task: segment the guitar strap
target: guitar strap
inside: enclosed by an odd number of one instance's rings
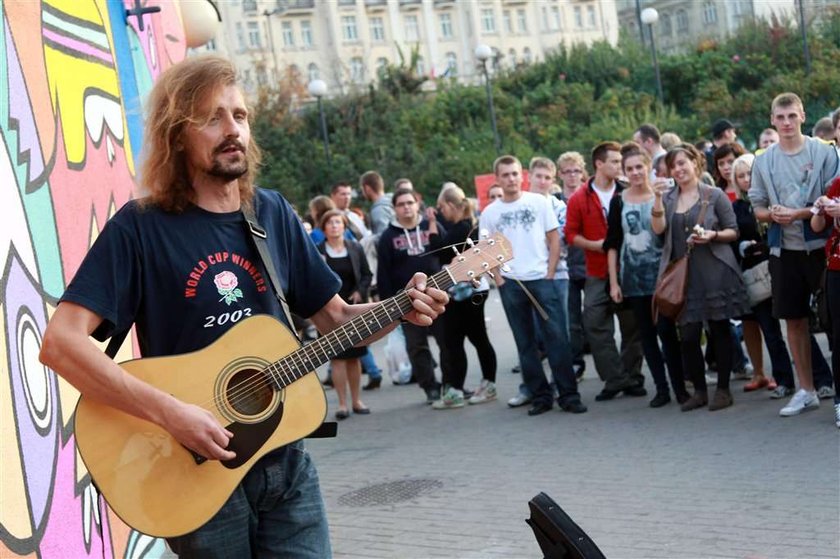
[[[288,321],[289,327],[301,344],[302,342],[298,336],[290,310],[286,301],[268,248],[266,231],[262,228],[257,220],[254,210],[250,205],[245,205],[242,209],[249,232],[256,248],[264,269],[268,276],[275,295],[281,306]],[[305,438],[330,438],[337,436],[337,422],[324,422]]]

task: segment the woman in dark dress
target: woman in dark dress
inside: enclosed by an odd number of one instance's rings
[[[702,157],[692,144],[680,144],[665,155],[671,177],[676,181],[676,188],[668,190],[659,182],[656,187],[656,198],[651,212],[653,232],[663,236],[664,243],[659,272],[661,276],[669,262],[676,260],[690,251],[685,307],[676,320],[679,330],[684,369],[693,381],[695,392],[681,407],[684,412],[708,405],[710,412],[732,406],[733,401],[729,386],[732,363],[729,319],[749,314],[750,309],[740,269],[730,245],[738,239],[738,233],[735,215],[728,197],[721,189],[704,185],[700,183]],[[708,323],[715,346],[719,376],[717,389],[711,402],[708,397],[701,341],[701,334],[704,321]]]
[[[329,210],[321,217],[320,226],[326,237],[318,246],[328,265],[341,278],[342,284],[339,294],[348,303],[354,304],[366,302],[372,277],[362,247],[356,241],[345,238],[345,218],[339,210]],[[361,373],[360,359],[365,353],[365,347],[355,347],[347,350],[332,359],[331,363],[333,384],[338,397],[338,409],[335,414],[336,419],[341,420],[346,419],[350,414],[347,404],[347,388],[349,388],[353,412],[360,415],[369,414],[370,410],[360,401]]]

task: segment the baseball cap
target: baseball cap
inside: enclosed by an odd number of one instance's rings
[[[712,132],[712,137],[716,138],[722,135],[726,130],[737,128],[736,125],[727,119],[718,119],[713,125],[711,130]]]

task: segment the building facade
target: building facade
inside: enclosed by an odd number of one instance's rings
[[[251,92],[289,76],[304,85],[314,79],[325,80],[331,95],[366,88],[377,79],[378,70],[388,64],[399,64],[401,55],[407,62],[416,48],[418,74],[429,77],[432,88],[436,79],[447,78],[474,82],[479,76],[474,50],[479,43],[490,46],[496,56],[487,63],[496,68],[537,61],[559,46],[605,40],[615,45],[619,33],[616,0],[232,0],[220,0],[216,3],[223,19],[217,39],[206,49],[220,51],[233,59],[242,72],[246,88]]]
[[[657,50],[669,54],[684,51],[695,47],[705,40],[721,40],[733,33],[743,24],[761,19],[770,19],[775,16],[781,20],[792,18],[799,22],[799,0],[617,0],[618,16],[621,28],[632,36],[641,39],[637,10],[652,7],[658,11],[659,19],[654,26]],[[807,24],[840,4],[837,0],[802,0]]]

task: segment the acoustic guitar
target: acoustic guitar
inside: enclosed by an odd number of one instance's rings
[[[206,348],[188,354],[132,360],[121,364],[126,371],[186,402],[205,407],[234,435],[228,447],[237,457],[227,461],[208,460],[178,443],[167,431],[152,423],[82,396],[75,411],[76,443],[88,472],[114,512],[127,524],[141,532],[158,537],[171,537],[191,532],[205,523],[219,510],[255,462],[273,450],[306,437],[322,424],[327,412],[326,397],[315,369],[335,356],[366,339],[413,310],[409,296],[405,290],[303,347],[286,327],[272,316],[260,315],[243,320]],[[460,282],[475,282],[478,277],[512,258],[510,245],[503,236],[497,235],[469,247],[440,272],[428,278],[428,285],[445,290]]]

